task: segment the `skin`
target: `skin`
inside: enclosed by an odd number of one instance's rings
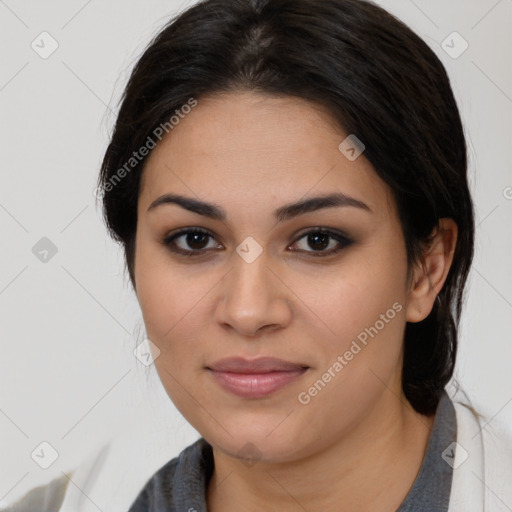
[[[425,253],[425,261],[408,274],[404,240],[392,193],[363,155],[351,162],[337,148],[346,135],[323,108],[295,98],[237,92],[204,98],[152,152],[145,166],[139,197],[135,260],[135,287],[149,339],[161,350],[154,363],[167,394],[189,423],[214,447],[215,470],[207,490],[207,507],[212,512],[272,510],[299,510],[350,511],[389,511],[397,509],[415,480],[422,461],[434,418],[416,413],[402,394],[400,377],[405,322],[418,322],[428,315],[447,276],[455,247],[457,228],[452,219],[442,219],[434,240]],[[227,356],[272,356],[311,367],[303,376],[273,394],[259,399],[241,398],[221,389],[205,366]],[[365,328],[372,326],[397,302],[403,307],[308,404],[301,404],[296,397],[319,379]],[[338,191],[364,202],[371,211],[348,206],[325,208],[277,223],[272,211],[290,202]],[[170,203],[148,210],[150,203],[167,192],[214,203],[226,210],[226,221],[211,219]],[[174,243],[184,250],[203,250],[204,255],[188,257],[174,254],[162,240],[181,229],[199,227],[211,234],[191,246],[184,235]],[[317,227],[347,234],[354,243],[344,246],[331,237],[320,247],[303,234]],[[251,264],[241,258],[235,249],[250,235],[264,250]],[[254,460],[243,460],[239,450],[252,446]],[[314,257],[337,247],[342,250],[328,257]]]

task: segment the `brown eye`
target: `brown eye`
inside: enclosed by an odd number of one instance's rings
[[[299,251],[304,252],[311,253],[312,256],[327,256],[335,253],[339,251],[343,248],[347,247],[353,243],[353,241],[347,237],[338,233],[320,229],[317,229],[303,234],[294,244],[305,238],[306,242]],[[313,250],[307,250],[304,246],[311,248]],[[332,248],[329,250],[325,250],[330,247]]]
[[[186,256],[198,256],[203,255],[209,252],[213,249],[220,248],[216,243],[208,247],[209,242],[215,239],[209,232],[198,228],[179,231],[165,238],[162,243],[170,249],[174,253]],[[329,256],[352,244],[353,240],[342,234],[323,229],[316,229],[305,233],[293,244],[296,244],[304,238],[305,242],[302,248],[291,250],[304,253],[308,253],[312,256]]]
[[[215,246],[208,248],[208,243],[213,237],[208,232],[196,228],[196,229],[183,230],[170,236],[166,237],[163,241],[164,245],[168,246],[173,252],[189,256],[203,254],[209,249],[217,247]],[[181,240],[180,244],[176,243],[177,240]]]

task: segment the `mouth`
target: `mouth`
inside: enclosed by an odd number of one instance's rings
[[[239,357],[220,360],[207,367],[217,384],[227,391],[240,397],[247,398],[261,398],[269,395],[281,389],[292,382],[300,378],[310,367],[306,365],[269,357],[264,357],[253,360],[249,360]]]

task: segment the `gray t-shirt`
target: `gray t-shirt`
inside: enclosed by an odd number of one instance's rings
[[[128,512],[207,512],[206,503],[206,490],[214,468],[212,447],[202,438],[180,452],[179,456],[167,463],[150,478],[131,506]],[[452,468],[442,455],[449,460],[450,450],[444,452],[452,442],[456,441],[456,417],[453,404],[445,390],[438,406],[427,446],[426,453],[418,474],[408,494],[396,512],[447,512],[450,498],[452,479]]]

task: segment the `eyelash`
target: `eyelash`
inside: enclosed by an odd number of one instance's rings
[[[329,230],[327,229],[317,228],[303,233],[300,237],[295,240],[294,244],[306,237],[313,234],[322,234],[326,235],[330,238],[335,240],[341,245],[336,248],[329,251],[315,251],[293,250],[297,252],[309,253],[314,257],[326,257],[334,254],[349,246],[353,243],[353,240],[344,235]],[[168,236],[163,239],[162,243],[173,253],[188,257],[196,257],[201,256],[208,252],[208,249],[203,249],[186,251],[176,248],[174,241],[184,235],[191,234],[204,234],[211,238],[215,238],[207,231],[199,228],[192,228],[183,230]]]

